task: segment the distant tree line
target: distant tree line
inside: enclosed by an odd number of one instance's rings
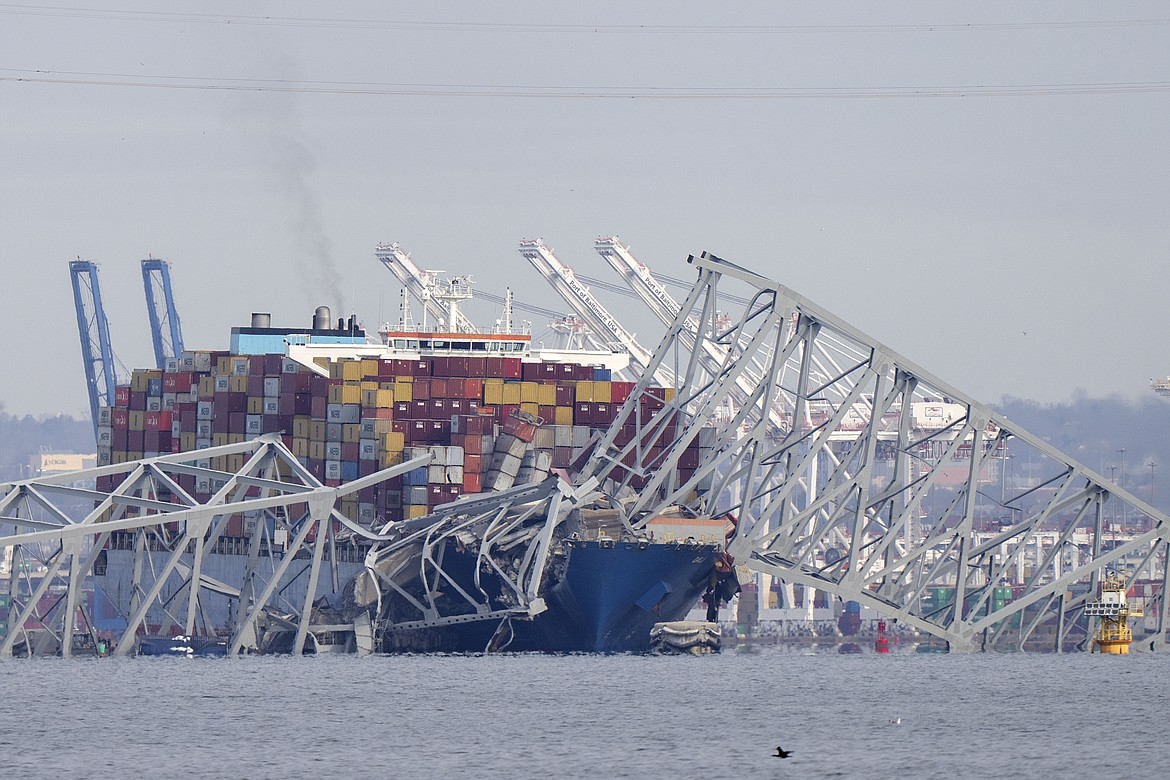
[[[21,417],[8,414],[0,403],[0,481],[16,480],[27,476],[24,469],[31,457],[40,451],[90,453],[95,452],[93,429],[90,420],[79,420],[67,415],[50,416],[38,418],[27,415]]]

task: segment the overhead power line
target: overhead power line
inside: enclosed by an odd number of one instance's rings
[[[188,90],[450,97],[481,97],[571,99],[718,100],[865,99],[998,97],[1158,93],[1170,91],[1169,81],[1050,84],[991,85],[797,87],[733,87],[526,85],[453,84],[227,78],[0,68],[0,81],[34,83]]]
[[[484,33],[664,35],[709,35],[716,34],[761,35],[911,33],[986,32],[1028,30],[1051,30],[1164,26],[1170,24],[1168,18],[998,22],[994,23],[842,24],[782,25],[762,24],[719,25],[703,24],[656,24],[514,23],[462,21],[308,17],[268,15],[222,14],[180,11],[134,10],[0,3],[0,14],[93,20],[220,25],[297,27],[304,28],[393,30]]]

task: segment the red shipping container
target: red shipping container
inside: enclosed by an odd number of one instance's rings
[[[450,441],[450,420],[432,420],[427,422],[429,423],[429,433],[427,441],[438,443],[445,443]]]
[[[111,424],[114,429],[127,429],[129,420],[129,410],[124,408],[113,408],[111,411]]]
[[[428,411],[426,415],[427,419],[444,419],[450,416],[448,401],[442,398],[434,397],[428,403]],[[442,380],[433,380],[437,382]]]
[[[360,454],[360,446],[359,442],[343,442],[341,445],[341,457],[342,461],[352,462],[359,460]]]
[[[479,493],[482,489],[482,474],[477,472],[468,472],[465,467],[462,485],[463,493]]]
[[[220,414],[236,412],[243,413],[247,411],[247,394],[236,392],[229,392],[227,393],[217,393],[214,402],[214,414],[218,416]]]
[[[408,416],[409,419],[418,420],[424,420],[429,419],[430,408],[430,404],[428,400],[417,400],[409,402],[411,407]]]
[[[573,453],[572,447],[559,446],[561,447],[554,447],[552,457],[552,466],[555,468],[566,468],[570,467],[572,463]]]
[[[282,372],[283,355],[277,354],[268,354],[263,356],[263,372],[265,376],[278,377]]]
[[[379,463],[375,460],[363,460],[359,462],[359,477],[365,477],[377,472],[379,469]],[[373,502],[373,498],[368,499],[362,499],[359,494],[359,501],[363,501],[369,503]],[[371,488],[366,490],[373,490]]]
[[[428,378],[416,378],[413,383],[412,390],[412,397],[414,401],[423,401],[430,400],[431,397],[432,379]]]
[[[555,393],[557,406],[572,406],[575,402],[575,385],[565,383],[563,384],[557,384]]]
[[[450,358],[443,356],[437,356],[432,359],[432,366],[431,375],[435,377],[445,377],[450,376],[449,365]]]
[[[621,382],[615,381],[611,383],[611,401],[616,404],[622,404],[627,400],[634,387],[634,382]]]
[[[522,360],[519,358],[503,358],[502,373],[502,377],[506,379],[520,379],[522,375]]]
[[[538,416],[541,420],[542,424],[551,423],[555,420],[555,406],[538,406]]]
[[[466,357],[449,357],[448,376],[457,377],[464,377],[468,376],[468,363]]]
[[[228,416],[228,433],[246,433],[246,421],[247,415],[242,412],[231,412]]]
[[[464,474],[469,472],[477,474],[482,473],[484,464],[482,454],[474,454],[468,453],[466,447],[464,449],[465,454],[463,462]],[[470,439],[478,441],[481,437],[468,437]]]
[[[118,407],[129,407],[131,392],[130,386],[126,385],[115,386],[114,405]]]
[[[504,359],[499,357],[488,357],[486,360],[486,376],[493,378],[502,378],[504,374]]]
[[[595,403],[593,410],[593,418],[592,422],[594,426],[599,426],[607,425],[613,421],[614,417],[614,407],[608,403]]]
[[[129,409],[136,411],[142,411],[146,409],[146,393],[131,391],[129,397]]]
[[[462,379],[462,387],[458,397],[465,399],[478,399],[482,397],[483,389],[483,383],[481,379],[475,378]],[[481,357],[480,360],[486,360]]]
[[[445,401],[447,416],[458,415],[464,414],[465,410],[465,400],[458,398],[453,398]]]
[[[252,355],[248,357],[249,376],[263,376],[265,368],[265,355]]]
[[[471,357],[467,359],[468,363],[466,376],[473,377],[483,377],[488,376],[487,371],[487,362],[488,358],[484,357]]]
[[[144,452],[144,431],[128,431],[127,451],[132,452]]]
[[[437,376],[429,381],[430,386],[429,390],[431,399],[446,399],[450,396],[448,379]],[[436,370],[439,368],[436,364]],[[443,377],[447,376],[444,373]]]
[[[111,445],[112,450],[124,452],[129,450],[128,441],[128,428],[122,427],[112,429]]]
[[[323,397],[327,399],[329,385],[331,380],[327,377],[315,373],[310,375],[310,391],[314,397]]]
[[[393,409],[389,407],[378,407],[373,409],[363,408],[360,416],[364,419],[393,419],[394,416]]]

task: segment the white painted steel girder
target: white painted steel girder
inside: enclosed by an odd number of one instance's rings
[[[737,524],[728,548],[738,561],[783,580],[829,591],[948,641],[953,649],[1083,646],[1094,627],[1084,612],[1105,569],[1119,570],[1145,604],[1145,623],[1134,626],[1137,641],[1162,647],[1166,631],[1167,518],[1162,512],[779,283],[711,255],[690,258],[698,277],[686,300],[679,302],[635,389],[581,471],[626,499],[633,532],[671,505],[682,504],[701,516],[727,516]],[[677,395],[652,417],[639,410],[654,393],[654,376],[664,365],[679,377]],[[713,427],[716,408],[733,392],[739,402],[732,424]],[[781,437],[769,436],[777,409],[787,415]],[[639,434],[620,447],[615,443],[623,426],[634,425]]]

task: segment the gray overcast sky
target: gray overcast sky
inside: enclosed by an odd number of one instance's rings
[[[596,235],[620,235],[655,271],[686,277],[685,256],[707,250],[776,278],[969,394],[993,403],[1004,395],[1059,402],[1073,393],[1145,395],[1150,378],[1170,373],[1170,342],[1165,335],[1170,58],[1170,12],[1164,3],[590,3],[174,3],[84,3],[74,6],[0,5],[0,255],[8,333],[0,342],[0,400],[10,414],[83,413],[87,406],[66,262],[78,256],[98,262],[116,353],[130,367],[152,363],[138,261],[149,253],[169,260],[188,347],[227,348],[228,329],[255,311],[271,311],[277,323],[304,325],[319,302],[355,308],[368,325],[393,314],[398,286],[372,255],[378,241],[400,241],[421,266],[474,274],[483,289],[562,309],[516,250],[518,239],[541,236],[580,273],[619,281],[590,248]],[[194,89],[12,81],[43,69],[54,80],[184,84]],[[292,92],[209,89],[230,79],[291,81]],[[603,290],[597,294],[653,344],[649,319],[629,314],[630,303]],[[639,98],[646,88],[712,90],[703,98]],[[390,85],[432,85],[437,95],[351,94],[358,81],[383,94],[413,90]],[[1154,84],[1149,92],[1116,87],[1069,95],[1067,84]],[[743,99],[729,95],[742,88],[789,90],[778,97]],[[543,88],[575,88],[601,97],[538,97]],[[987,86],[1037,86],[1029,95],[993,96]],[[967,87],[942,97],[906,96],[915,88]],[[518,88],[519,96],[495,96],[485,86]],[[257,15],[315,20],[256,22]],[[874,87],[894,96],[863,96]]]

